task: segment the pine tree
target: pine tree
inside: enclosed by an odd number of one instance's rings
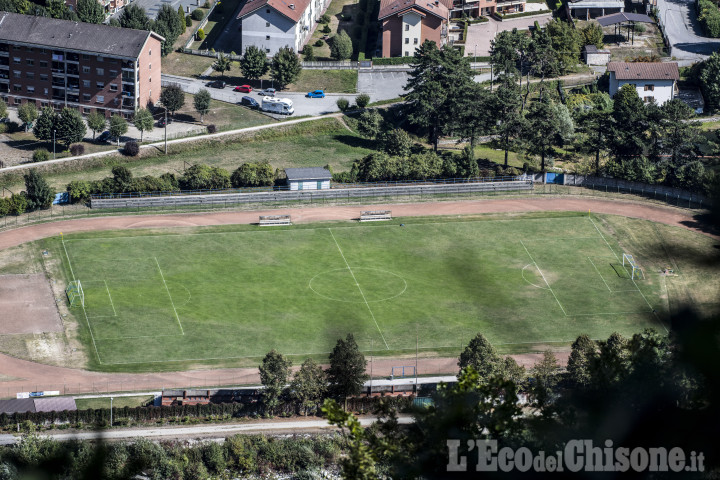
[[[290,385],[290,393],[293,399],[299,403],[302,408],[303,415],[307,415],[308,411],[317,408],[327,392],[327,376],[320,366],[316,364],[314,360],[308,358],[302,365],[300,369],[296,372]]]
[[[502,366],[502,360],[490,342],[482,334],[478,333],[468,344],[459,357],[458,365],[461,370],[471,365],[478,374],[480,381],[486,382],[501,372]]]
[[[25,193],[28,203],[28,208],[32,210],[49,208],[55,196],[54,192],[40,173],[38,173],[37,169],[34,168],[24,175],[25,189]]]
[[[262,395],[264,407],[272,414],[279,403],[280,397],[288,381],[292,362],[274,349],[267,353],[259,367],[261,382],[264,388]]]
[[[595,342],[590,339],[588,335],[584,334],[578,337],[573,343],[571,347],[571,352],[568,360],[567,371],[569,380],[580,387],[586,387],[590,385],[592,380],[591,369],[591,362],[597,355],[597,346]]]
[[[328,379],[331,386],[331,390],[334,395],[345,398],[350,396],[359,394],[362,390],[364,382],[369,378],[365,372],[367,362],[364,356],[360,351],[356,342],[352,334],[348,334],[345,340],[339,339],[329,356],[330,366],[327,371]]]

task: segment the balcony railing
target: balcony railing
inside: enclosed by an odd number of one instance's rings
[[[51,71],[54,74],[59,74],[63,75],[65,74],[65,70],[64,69],[52,68]]]
[[[66,72],[67,75],[79,76],[79,71],[78,69],[74,69],[68,68]]]

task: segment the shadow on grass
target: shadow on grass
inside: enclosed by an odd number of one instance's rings
[[[345,134],[339,134],[334,136],[336,140],[344,144],[354,148],[362,148],[370,150],[377,150],[377,141],[356,136]]]

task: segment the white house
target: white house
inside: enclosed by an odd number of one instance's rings
[[[675,98],[677,81],[679,80],[678,63],[658,63],[638,62],[634,63],[618,62],[609,62],[607,68],[610,76],[609,85],[609,93],[612,98],[625,83],[634,85],[641,99],[648,103],[654,100],[659,106]]]
[[[322,167],[313,167],[309,168],[286,168],[285,172],[287,176],[287,180],[290,190],[313,190],[330,189],[330,182],[332,175],[328,170]]]
[[[281,47],[290,46],[297,52],[301,51],[330,0],[245,0],[237,16],[243,51],[252,44],[265,51],[269,56],[273,56]]]

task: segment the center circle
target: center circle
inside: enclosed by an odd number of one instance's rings
[[[369,303],[385,301],[395,298],[406,292],[407,282],[398,274],[377,268],[367,267],[353,267],[352,269],[346,268],[339,268],[319,273],[310,280],[309,287],[314,293],[323,298],[330,300],[351,303]]]

